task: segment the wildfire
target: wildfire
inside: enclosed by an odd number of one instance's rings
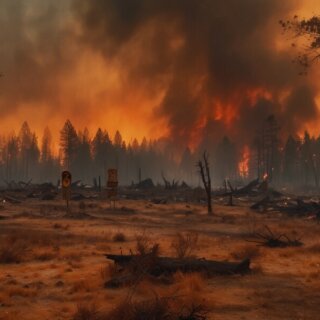
[[[240,161],[238,165],[239,173],[241,177],[248,177],[249,172],[249,168],[250,152],[249,148],[246,144],[246,147],[245,145],[242,152],[242,156]]]

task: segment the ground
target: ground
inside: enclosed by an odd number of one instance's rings
[[[107,312],[123,301],[130,293],[138,300],[149,299],[155,296],[183,296],[186,304],[204,304],[208,312],[208,319],[226,319],[231,320],[250,319],[306,319],[320,319],[320,226],[313,220],[289,217],[276,212],[262,213],[253,212],[245,199],[235,200],[235,207],[226,206],[223,201],[214,201],[214,216],[207,216],[205,204],[175,203],[155,204],[147,200],[119,200],[114,211],[106,200],[95,200],[71,201],[72,216],[65,218],[65,208],[63,200],[43,201],[35,199],[25,199],[21,204],[3,203],[1,207],[0,236],[2,255],[0,266],[0,320],[73,319],[76,309],[84,305],[90,305],[102,312]],[[160,255],[175,256],[171,243],[178,232],[197,232],[199,239],[193,254],[199,258],[218,260],[239,261],[249,256],[252,262],[250,274],[242,275],[206,277],[200,274],[176,274],[171,283],[159,283],[146,279],[135,288],[106,289],[103,284],[109,279],[108,267],[112,262],[103,257],[105,253],[126,254],[135,249],[136,236],[144,233],[155,243],[160,243]],[[301,237],[304,245],[300,247],[286,248],[275,248],[259,247],[254,243],[247,241],[250,236],[267,224],[273,231]],[[6,255],[5,248],[11,248],[13,252]]]

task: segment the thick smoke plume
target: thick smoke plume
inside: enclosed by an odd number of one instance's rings
[[[303,130],[305,125],[318,117],[316,102],[317,89],[309,78],[299,76],[292,63],[277,21],[287,16],[299,9],[296,1],[288,0],[202,0],[91,0],[45,1],[2,0],[0,20],[2,49],[0,53],[1,69],[5,76],[1,78],[0,115],[10,123],[16,114],[29,120],[30,112],[37,112],[39,119],[53,119],[61,125],[66,117],[73,118],[78,125],[118,126],[128,139],[139,130],[154,137],[169,136],[172,140],[195,146],[208,140],[215,141],[227,133],[234,139],[250,142],[251,136],[267,116],[275,113],[285,133],[293,133]]]
[[[291,62],[286,50],[277,49],[278,31],[277,21],[279,17],[287,16],[295,7],[294,1],[260,0],[197,1],[193,0],[165,0],[161,1],[135,0],[130,1],[120,0],[80,0],[74,2],[74,7],[82,24],[83,39],[96,50],[100,51],[107,59],[119,59],[125,66],[127,82],[139,86],[143,86],[148,91],[164,89],[165,94],[157,109],[157,115],[167,117],[172,137],[190,140],[194,137],[194,130],[216,130],[221,135],[227,132],[245,137],[253,131],[269,114],[274,113],[279,117],[286,131],[293,132],[301,129],[301,125],[317,117],[318,113],[315,102],[315,89],[305,78],[301,80]]]

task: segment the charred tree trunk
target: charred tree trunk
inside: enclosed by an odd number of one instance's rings
[[[315,186],[317,189],[318,191],[319,187],[319,180],[317,168],[315,159],[315,155],[314,155],[310,157],[311,159],[312,169],[314,177],[315,182]]]
[[[199,168],[201,178],[207,195],[207,200],[208,214],[210,215],[212,214],[212,210],[211,191],[211,179],[209,166],[207,153],[205,152],[204,151],[203,158],[203,162],[201,159],[197,164]]]

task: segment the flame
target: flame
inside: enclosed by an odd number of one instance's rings
[[[263,176],[263,179],[264,181],[268,179],[268,174],[266,172]]]
[[[238,168],[240,176],[245,178],[248,177],[249,173],[249,168],[250,154],[250,150],[248,146],[246,145],[245,145],[242,152],[242,156],[240,161],[238,165]]]

